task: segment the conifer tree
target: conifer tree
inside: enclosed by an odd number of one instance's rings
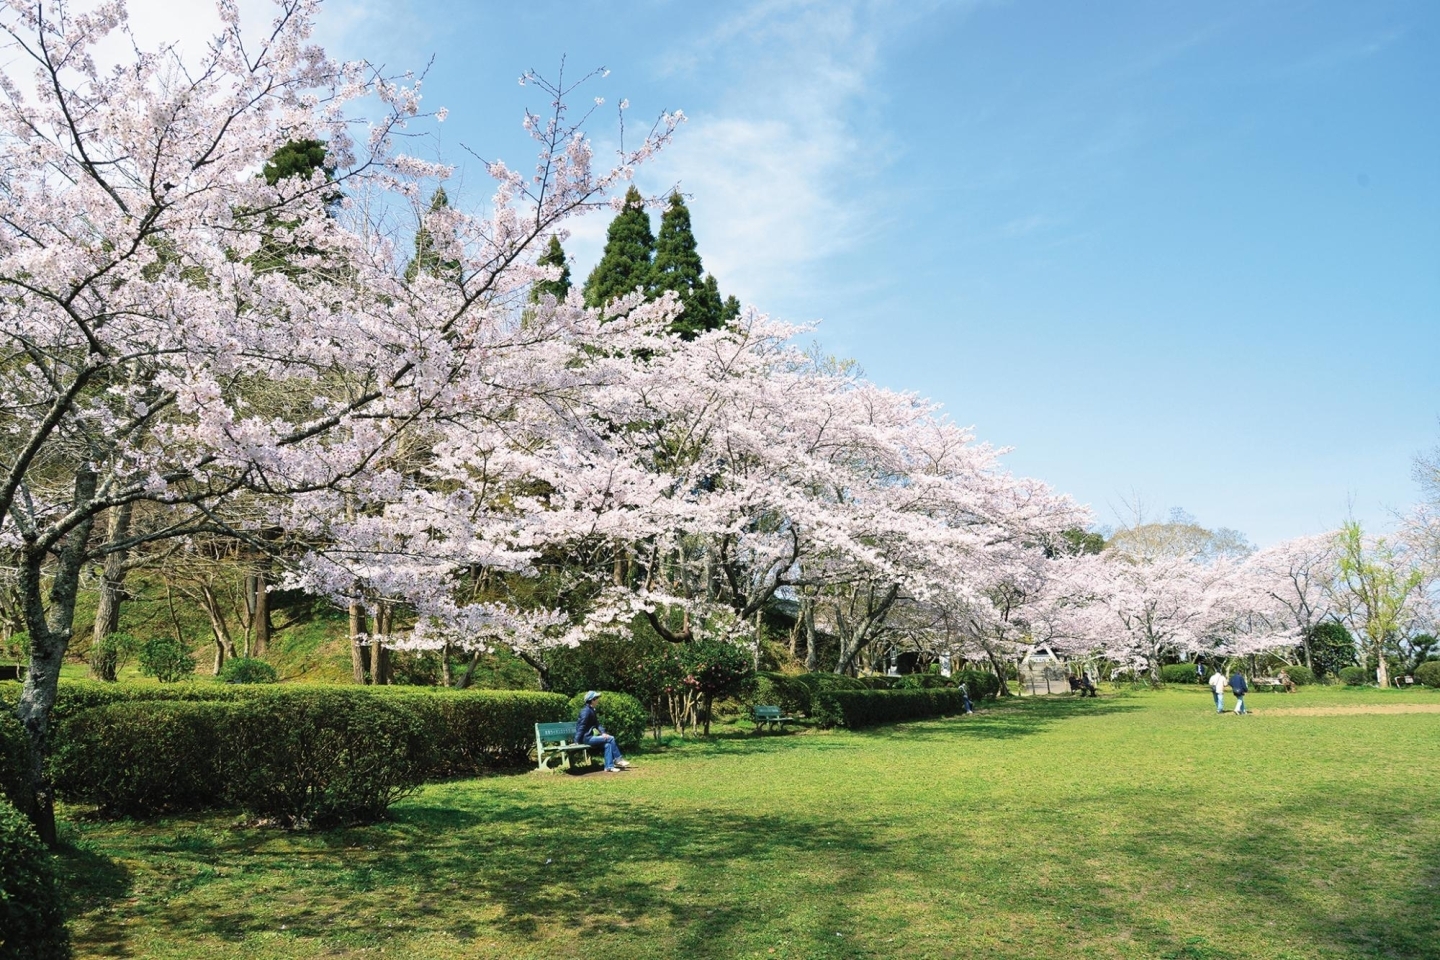
[[[693,232],[690,214],[680,194],[677,190],[669,197],[669,205],[663,215],[656,250],[652,286],[657,296],[665,291],[675,291],[679,296],[684,309],[671,328],[688,339],[701,332],[718,328],[722,321],[723,305],[714,276],[705,276]]]
[[[649,296],[655,240],[651,231],[650,220],[639,191],[632,186],[627,190],[622,211],[612,222],[607,232],[607,242],[601,259],[589,276],[583,289],[585,305],[592,307],[602,307],[617,298],[632,293],[638,286]]]
[[[405,281],[412,281],[422,272],[441,278],[451,278],[458,277],[460,266],[457,260],[444,260],[437,249],[436,239],[427,221],[422,222],[415,236],[415,254],[405,271]],[[448,207],[448,197],[443,187],[439,187],[432,196],[429,212],[433,214]]]
[[[557,279],[537,281],[532,287],[530,298],[532,303],[539,303],[542,296],[549,294],[559,302],[564,301],[571,289],[571,278],[566,256],[558,238],[552,235],[547,248],[537,261],[540,266],[559,267],[560,273]]]

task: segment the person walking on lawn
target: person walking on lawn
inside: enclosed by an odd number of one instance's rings
[[[1229,685],[1237,700],[1235,712],[1238,716],[1248,713],[1244,705],[1244,696],[1248,689],[1248,685],[1238,667],[1229,679]]]
[[[1218,667],[1217,667],[1209,679],[1208,683],[1214,694],[1217,715],[1224,712],[1223,700],[1224,696],[1224,690],[1228,681]]]
[[[575,742],[593,747],[602,747],[604,752],[604,772],[617,772],[629,768],[630,764],[623,756],[613,735],[606,732],[599,719],[597,706],[601,696],[599,692],[592,690],[587,692],[576,726]]]

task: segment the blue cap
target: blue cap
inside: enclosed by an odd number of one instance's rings
[[[600,692],[593,690],[589,690],[585,696],[585,702],[588,703],[600,697]]]

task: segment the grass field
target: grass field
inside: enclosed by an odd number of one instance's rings
[[[631,773],[577,776],[520,774],[431,786],[396,807],[392,823],[315,835],[236,827],[233,814],[136,823],[96,821],[68,808],[66,867],[82,901],[74,927],[78,956],[288,958],[398,955],[413,958],[932,957],[1199,958],[1440,957],[1440,692],[1307,688],[1294,695],[1251,695],[1252,717],[1216,716],[1206,689],[1173,687],[1160,693],[1110,694],[1098,700],[1037,699],[989,708],[976,716],[854,733],[806,733],[758,738],[734,734],[638,754]]]

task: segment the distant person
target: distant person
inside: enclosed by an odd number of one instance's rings
[[[961,683],[959,688],[962,696],[963,712],[968,715],[974,712],[972,703],[968,695],[968,688],[965,683]]]
[[[1227,680],[1223,673],[1217,667],[1208,682],[1214,696],[1217,715],[1224,712],[1223,698]]]
[[[1085,672],[1080,676],[1081,692],[1081,697],[1098,697],[1095,681],[1089,673]]]
[[[1282,669],[1279,674],[1278,678],[1282,687],[1286,693],[1293,693],[1295,690],[1295,684],[1286,671]]]
[[[1238,668],[1229,679],[1229,686],[1237,700],[1234,712],[1238,715],[1247,714],[1244,704],[1244,697],[1248,689],[1248,684]]]
[[[602,747],[604,752],[604,772],[617,772],[629,768],[630,764],[624,758],[613,735],[606,732],[600,721],[597,708],[601,696],[599,692],[591,690],[586,694],[584,704],[577,720],[575,735],[575,742],[593,747]]]
[[[1197,682],[1203,682],[1204,678],[1204,674],[1203,667],[1200,661],[1197,660],[1195,665]]]

